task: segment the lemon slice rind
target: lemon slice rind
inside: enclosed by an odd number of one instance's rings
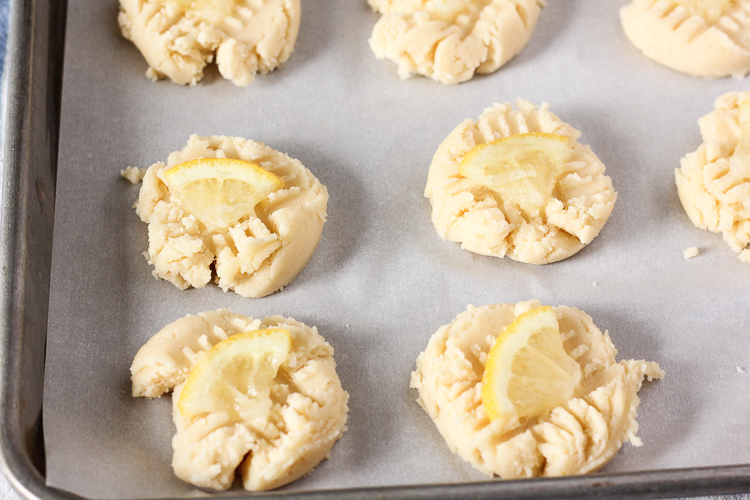
[[[267,418],[272,404],[270,396],[271,387],[280,367],[290,354],[292,346],[292,340],[289,331],[284,329],[263,329],[234,335],[220,342],[204,353],[189,374],[178,401],[178,408],[181,415],[187,419],[204,414],[222,411],[226,412],[231,420],[251,422],[257,419]]]
[[[518,316],[498,337],[487,358],[482,384],[481,396],[483,405],[490,420],[502,420],[504,425],[513,425],[532,418],[541,416],[572,398],[581,381],[580,365],[564,351],[556,314],[550,305],[534,309]]]
[[[534,132],[510,136],[476,146],[465,155],[459,167],[459,175],[469,178],[499,194],[504,201],[514,203],[527,213],[533,216],[539,215],[552,193],[563,166],[571,155],[570,138],[561,135]]]
[[[210,232],[225,229],[232,226],[244,218],[254,215],[256,206],[270,194],[284,187],[283,181],[277,176],[253,163],[235,159],[221,158],[203,158],[179,164],[168,169],[163,174],[163,179],[172,195],[173,201],[186,212],[192,214],[202,222]]]

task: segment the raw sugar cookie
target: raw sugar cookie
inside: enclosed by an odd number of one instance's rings
[[[720,96],[715,103],[715,110],[698,119],[703,142],[695,152],[689,153],[681,160],[681,167],[675,170],[675,178],[680,200],[688,216],[696,227],[722,234],[725,241],[739,256],[740,260],[750,263],[750,92],[732,92]]]
[[[131,367],[133,397],[155,398],[173,389],[173,417],[176,433],[172,441],[174,473],[182,480],[200,487],[226,491],[231,486],[238,468],[245,490],[265,490],[279,487],[306,474],[327,457],[332,447],[346,429],[348,394],[342,388],[333,358],[334,350],[314,328],[281,316],[273,316],[260,320],[218,309],[183,318],[168,325],[150,339],[137,353]]]
[[[633,44],[649,58],[672,69],[695,76],[710,78],[717,78],[729,76],[744,77],[750,70],[750,0],[634,0],[620,10],[621,21],[624,31]]]
[[[480,254],[501,257],[506,255],[515,260],[536,264],[555,262],[573,255],[594,239],[610,216],[616,200],[616,193],[602,163],[588,146],[577,143],[581,133],[550,112],[548,103],[538,107],[524,100],[517,100],[515,109],[512,103],[496,104],[484,111],[477,121],[468,118],[455,128],[442,143],[433,157],[424,194],[432,203],[432,220],[441,239],[461,243],[462,248]]]
[[[369,43],[377,59],[388,59],[398,64],[398,74],[403,80],[414,74],[424,75],[446,84],[454,84],[470,80],[475,73],[485,74],[494,72],[521,51],[527,44],[535,27],[543,2],[539,0],[368,0],[371,7],[383,15],[374,27]]]
[[[665,374],[656,363],[633,360],[615,361],[617,352],[606,332],[602,333],[587,314],[570,306],[542,307],[538,300],[526,302],[469,307],[449,324],[441,327],[431,338],[426,349],[417,359],[417,366],[411,377],[411,386],[419,391],[418,402],[432,419],[451,450],[487,476],[497,475],[505,479],[580,474],[596,471],[609,462],[626,441],[638,447],[636,412],[639,402],[637,393],[644,379],[660,378]]]
[[[119,24],[123,36],[134,43],[149,64],[146,76],[153,80],[166,77],[179,84],[195,84],[202,79],[205,65],[215,61],[222,76],[239,86],[249,85],[257,73],[268,73],[287,61],[293,50],[300,25],[300,0],[120,0]]]
[[[166,163],[157,162],[145,173],[135,212],[148,224],[149,244],[147,258],[154,267],[153,275],[171,282],[180,289],[204,287],[215,276],[216,283],[225,291],[232,290],[245,297],[260,297],[273,293],[292,281],[312,257],[320,238],[325,220],[328,196],[326,188],[298,161],[261,143],[236,137],[217,136],[201,137],[193,135],[182,150],[170,154]]]

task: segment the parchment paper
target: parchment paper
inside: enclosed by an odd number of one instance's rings
[[[172,422],[169,397],[154,401],[130,397],[129,365],[138,348],[164,325],[188,314],[225,307],[256,318],[279,313],[315,326],[334,347],[341,381],[351,395],[348,431],[314,473],[286,488],[296,490],[477,480],[485,478],[450,452],[409,387],[409,375],[432,333],[468,306],[539,298],[544,304],[576,306],[590,314],[599,328],[608,330],[622,357],[657,360],[667,373],[665,380],[645,384],[639,414],[641,449],[626,445],[604,472],[750,463],[750,265],[741,263],[719,236],[693,228],[678,202],[672,174],[681,157],[701,143],[696,119],[713,109],[713,100],[726,91],[750,89],[748,80],[701,81],[651,63],[628,42],[619,26],[618,10],[625,0],[549,0],[528,47],[502,70],[457,86],[446,86],[421,77],[399,82],[394,64],[374,59],[367,42],[377,17],[362,0],[304,0],[302,24],[295,51],[286,66],[239,89],[212,70],[198,87],[145,80],[146,64],[134,46],[119,36],[115,0],[70,0],[67,37],[44,411],[48,484],[86,496],[106,498],[193,496],[200,492],[175,478],[171,469]],[[263,299],[246,299],[213,286],[185,292],[153,277],[142,252],[147,249],[147,229],[131,209],[139,189],[120,178],[120,169],[130,165],[145,167],[182,148],[191,133],[236,135],[258,140],[301,160],[329,188],[329,216],[318,251],[304,271],[285,290]],[[612,218],[591,245],[573,257],[553,265],[535,266],[471,254],[438,237],[430,221],[430,205],[422,194],[430,160],[440,142],[464,118],[476,118],[487,105],[518,98],[551,103],[553,112],[583,131],[582,139],[603,161],[619,195]],[[702,251],[696,259],[683,260],[682,251],[694,245]]]

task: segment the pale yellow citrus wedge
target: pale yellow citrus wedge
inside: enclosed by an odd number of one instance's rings
[[[283,188],[283,181],[277,176],[252,163],[234,159],[220,158],[203,158],[179,164],[165,171],[163,178],[173,196],[174,201],[181,208],[199,219],[209,231],[216,231],[230,227],[242,219],[254,214],[255,207],[271,193]]]
[[[218,343],[201,358],[190,373],[178,400],[178,408],[183,417],[190,418],[203,414],[221,411],[226,412],[232,420],[251,422],[256,419],[264,419],[268,417],[272,403],[270,395],[271,386],[278,373],[279,368],[289,355],[292,345],[290,333],[284,329],[265,329],[235,335]]]
[[[559,135],[539,133],[528,133],[513,136],[478,145],[465,155],[459,167],[459,174],[471,179],[496,192],[507,202],[513,202],[529,215],[535,216],[539,214],[552,194],[557,180],[565,163],[570,157],[569,138]]]
[[[679,4],[684,6],[690,14],[698,16],[710,22],[715,22],[722,16],[724,12],[735,0],[674,0]]]
[[[488,356],[482,383],[482,402],[490,420],[502,419],[505,423],[520,422],[543,415],[572,398],[581,381],[581,372],[579,364],[564,351],[556,314],[550,306],[536,308],[520,315],[500,333]]]

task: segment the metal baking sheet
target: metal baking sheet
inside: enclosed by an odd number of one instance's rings
[[[45,373],[44,424],[47,486],[95,498],[189,497],[197,491],[174,477],[170,468],[172,427],[169,400],[136,400],[129,396],[129,365],[137,349],[162,326],[184,315],[222,307],[256,317],[279,313],[315,326],[335,348],[340,377],[351,396],[349,430],[313,474],[284,488],[285,493],[408,486],[401,494],[592,492],[604,486],[624,496],[735,490],[747,486],[748,468],[691,469],[750,463],[750,336],[750,266],[740,262],[718,236],[694,229],[679,206],[672,176],[681,156],[701,143],[696,122],[723,92],[750,88],[746,81],[693,79],[648,62],[623,36],[618,19],[619,2],[587,0],[549,2],[528,47],[502,70],[457,86],[444,86],[423,77],[399,82],[393,64],[375,60],[366,42],[377,17],[362,0],[305,0],[297,48],[286,66],[239,89],[211,69],[200,86],[184,87],[144,79],[145,63],[137,50],[117,33],[117,1],[69,0]],[[581,308],[611,335],[622,356],[657,360],[668,374],[664,380],[644,385],[638,419],[644,447],[625,446],[600,476],[553,481],[490,482],[450,452],[408,386],[410,371],[433,331],[470,305],[533,299]],[[262,299],[248,299],[211,287],[181,292],[167,282],[154,280],[141,253],[147,248],[146,229],[131,208],[139,190],[118,177],[125,166],[148,166],[183,146],[191,133],[236,135],[258,140],[301,160],[329,188],[329,216],[320,246],[305,270],[283,291]],[[439,143],[464,118],[476,118],[487,105],[519,98],[552,104],[552,111],[583,132],[582,138],[602,159],[620,196],[611,219],[593,243],[574,257],[553,265],[535,266],[470,254],[436,236],[422,192],[430,160]],[[685,262],[681,252],[690,245],[701,248],[701,256]],[[426,489],[432,483],[468,484]],[[679,478],[696,489],[680,490]],[[363,490],[380,496],[394,490]]]

